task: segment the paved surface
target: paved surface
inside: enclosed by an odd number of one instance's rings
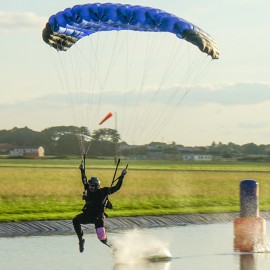
[[[226,222],[232,222],[236,217],[240,217],[238,213],[219,213],[215,214],[197,214],[175,215],[153,216],[124,217],[112,218],[106,218],[106,227],[108,232],[112,232],[118,230],[123,230],[137,228],[170,227],[168,226],[184,226],[190,224],[206,224]],[[39,235],[51,235],[70,234],[74,234],[73,226],[71,220],[58,220],[56,221],[45,221],[23,222],[4,222],[0,223],[0,237],[32,236]],[[90,224],[91,225],[83,225],[84,231],[90,233],[94,232],[94,226]],[[263,212],[260,216],[266,219],[270,219],[270,212]]]

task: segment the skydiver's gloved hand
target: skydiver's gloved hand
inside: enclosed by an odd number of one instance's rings
[[[86,200],[87,196],[85,191],[84,190],[82,197],[83,200]]]
[[[121,176],[125,176],[127,173],[127,169],[124,169],[121,174]]]
[[[80,171],[83,172],[84,170],[83,164],[81,163],[79,167]]]
[[[83,178],[87,177],[85,175],[85,169],[82,162],[79,167],[80,170]]]

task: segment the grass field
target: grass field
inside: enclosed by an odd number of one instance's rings
[[[122,161],[118,173],[129,162],[129,170],[122,189],[111,197],[114,208],[106,213],[110,216],[157,215],[166,214],[234,212],[239,211],[239,183],[244,179],[254,179],[258,181],[260,189],[260,211],[270,211],[270,169],[267,163],[243,163],[235,162],[227,163],[223,162],[215,163],[190,163],[163,161]],[[59,219],[70,219],[80,212],[84,202],[80,197],[83,191],[78,168],[81,159],[2,159],[0,161],[0,221],[38,220]],[[104,186],[110,185],[114,170],[113,160],[87,160],[88,167],[87,176],[98,176]]]

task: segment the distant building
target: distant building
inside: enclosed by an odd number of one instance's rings
[[[211,161],[212,159],[212,155],[208,155],[196,154],[186,154],[184,155],[183,156],[183,160],[188,161],[188,160],[199,161]]]
[[[8,143],[1,143],[0,146],[0,153],[4,154],[8,154],[13,148],[14,150],[14,146]]]
[[[124,142],[120,143],[118,145],[119,150],[128,150],[135,149],[139,146],[134,145],[130,145]]]
[[[37,148],[14,148],[14,149],[10,151],[10,156],[17,157],[43,157],[45,155],[45,151],[43,147],[41,146]]]

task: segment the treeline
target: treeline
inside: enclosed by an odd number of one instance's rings
[[[270,156],[270,145],[268,144],[264,145],[266,144],[257,145],[254,143],[249,143],[242,145],[238,145],[231,142],[227,144],[213,142],[212,145],[207,147],[207,152],[213,155],[217,155],[221,156],[225,158],[237,157],[250,156],[258,156],[259,159],[260,157],[261,156]]]
[[[16,127],[10,130],[0,130],[0,144],[10,144],[17,148],[33,148],[41,146],[44,147],[46,155],[81,155],[81,149],[87,150],[90,144],[92,154],[99,156],[115,156],[115,148],[120,138],[119,134],[114,129],[100,129],[90,134],[87,128],[83,127],[79,129],[74,126],[58,126],[48,128],[41,131],[36,131],[32,130],[27,127],[23,128],[18,128]]]
[[[151,151],[155,151],[158,153],[169,155],[175,155],[191,153],[198,154],[209,154],[226,158],[247,156],[251,155],[264,156],[270,156],[270,145],[257,145],[253,143],[249,143],[242,145],[238,145],[231,142],[227,144],[213,142],[210,146],[188,147],[174,143],[169,144],[157,142],[146,145],[128,148],[123,149],[119,154],[119,144],[121,140],[120,135],[115,129],[98,129],[90,134],[89,130],[85,127],[78,128],[74,126],[58,126],[47,128],[41,131],[36,131],[32,130],[27,127],[23,128],[18,128],[16,127],[10,130],[0,130],[0,144],[10,144],[17,148],[34,147],[44,146],[46,155],[81,155],[81,149],[87,150],[90,144],[90,152],[92,156],[114,156],[115,154],[134,155],[147,155]],[[153,150],[153,144],[156,148]],[[81,134],[85,134],[82,136],[78,136]]]

